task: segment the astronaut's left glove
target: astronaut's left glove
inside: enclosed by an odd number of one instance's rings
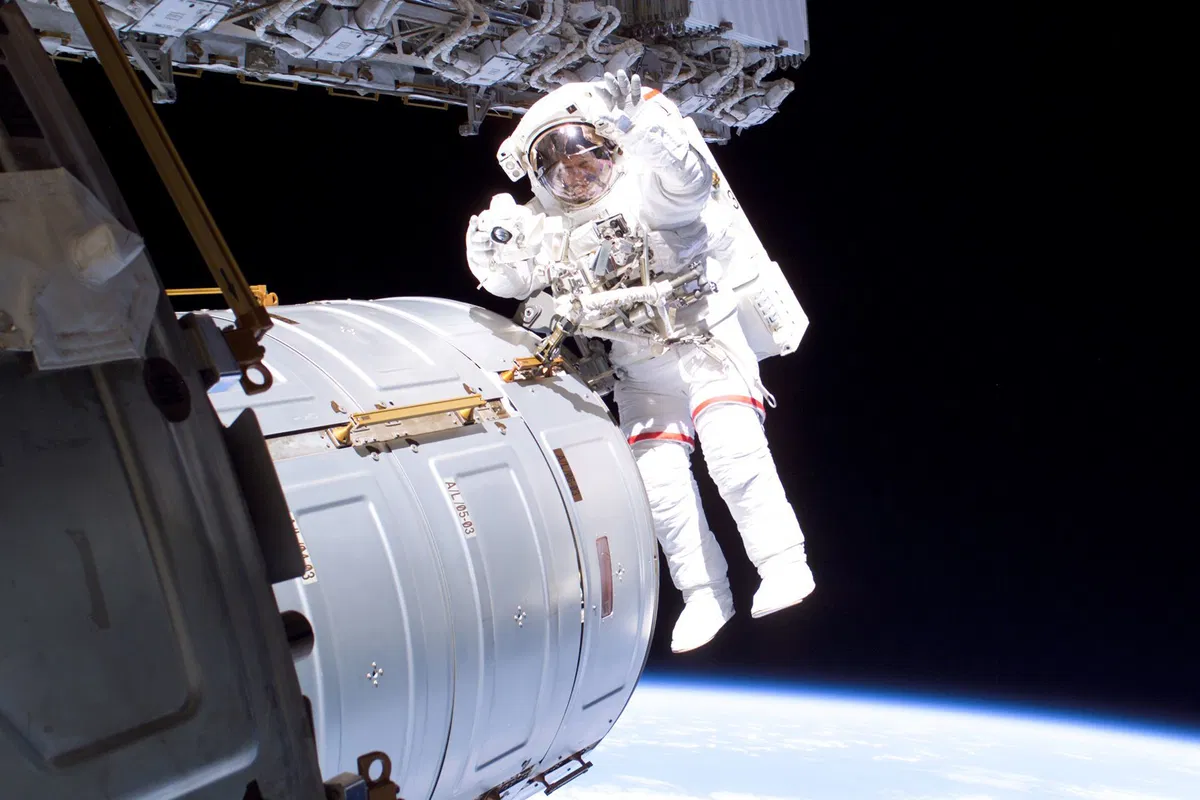
[[[617,142],[633,128],[634,118],[643,101],[641,80],[639,75],[628,76],[624,70],[618,70],[615,76],[609,73],[605,74],[603,86],[598,86],[596,90],[598,96],[608,109],[594,121],[597,132],[604,137]]]

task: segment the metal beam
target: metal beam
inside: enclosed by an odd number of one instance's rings
[[[265,309],[256,303],[246,280],[152,105],[97,0],[70,0],[71,5],[119,98],[217,284],[236,316],[236,327],[225,332],[230,347],[243,370],[241,385],[247,393],[254,394],[266,391],[272,385],[272,377],[262,363],[265,352],[258,340],[274,325]]]

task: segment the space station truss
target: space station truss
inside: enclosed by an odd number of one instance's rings
[[[410,105],[467,111],[459,133],[474,136],[487,115],[509,117],[524,113],[541,95],[566,82],[594,79],[617,69],[640,72],[645,83],[663,91],[694,119],[709,142],[727,142],[732,134],[769,121],[795,86],[785,75],[807,57],[809,49],[805,0],[525,0],[103,0],[102,8],[134,65],[151,80],[155,103],[175,103],[177,76],[199,77],[210,71],[236,75],[245,84],[290,89],[311,85],[345,97],[374,100],[394,95]],[[81,60],[96,55],[67,0],[17,0],[47,50],[56,59]]]

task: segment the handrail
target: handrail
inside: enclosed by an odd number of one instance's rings
[[[222,332],[242,371],[241,384],[247,394],[257,394],[270,388],[274,380],[262,361],[266,351],[258,342],[273,324],[266,310],[259,304],[145,92],[115,34],[96,0],[69,0],[71,7],[93,47],[105,72],[227,303],[235,315],[235,325]],[[254,380],[253,372],[262,380]]]

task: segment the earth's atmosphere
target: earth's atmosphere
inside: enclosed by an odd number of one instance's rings
[[[1020,711],[948,706],[921,701],[762,688],[665,682],[660,679],[643,681],[610,735],[587,758],[595,764],[590,771],[555,793],[556,800],[949,800],[1008,800],[1012,798],[1069,798],[1087,800],[1197,800],[1200,796],[1200,736],[1124,727],[1111,723],[1053,718]]]

